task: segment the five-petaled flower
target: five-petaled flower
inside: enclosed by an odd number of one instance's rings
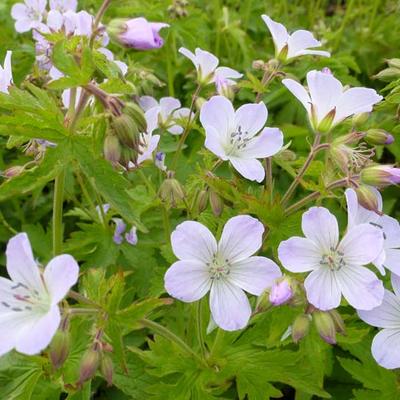
[[[337,124],[352,115],[372,111],[373,105],[382,100],[382,96],[378,95],[374,89],[366,88],[362,87],[344,88],[340,81],[330,73],[313,70],[307,73],[307,89],[293,79],[285,79],[281,81],[302,104],[307,111],[312,128],[321,133],[328,131]]]
[[[77,263],[72,256],[66,254],[57,256],[50,261],[43,272],[39,268],[33,257],[29,240],[25,232],[12,237],[8,243],[6,251],[7,263],[7,270],[11,280],[0,277],[0,284],[1,297],[0,306],[0,356],[15,348],[19,352],[30,355],[37,354],[49,345],[60,323],[60,312],[58,304],[66,295],[70,289],[78,281],[79,268]]]
[[[261,182],[265,176],[265,171],[261,163],[257,158],[264,158],[272,156],[278,152],[282,147],[283,143],[283,133],[277,128],[263,128],[266,122],[268,115],[268,111],[264,103],[252,104],[247,104],[243,105],[235,112],[231,102],[223,96],[214,96],[202,106],[200,114],[200,120],[206,132],[205,146],[211,151],[224,161],[229,160],[235,169],[244,177],[250,180]],[[259,135],[256,134],[261,131]]]
[[[385,274],[384,266],[385,267],[394,273],[400,276],[400,224],[396,219],[382,213],[382,198],[379,192],[375,189],[377,200],[378,198],[378,210],[381,214],[364,208],[359,204],[356,192],[352,189],[347,189],[345,193],[347,203],[348,215],[348,224],[349,228],[362,224],[369,224],[382,232],[384,239],[383,247],[381,252],[377,258],[372,263],[377,267],[382,274]]]
[[[358,310],[358,314],[361,319],[368,324],[379,328],[383,328],[373,339],[371,351],[373,356],[379,365],[385,368],[390,369],[400,368],[400,277],[393,275],[391,280],[394,293],[390,292],[389,290],[385,290],[383,301],[381,305],[372,310],[366,311]]]
[[[11,12],[12,17],[15,21],[15,30],[20,33],[27,32],[33,28],[37,28],[41,26],[44,16],[47,4],[47,0],[25,0],[24,3],[18,3],[13,6]]]
[[[330,57],[330,52],[318,50],[314,50],[312,49],[321,46],[321,42],[315,39],[312,33],[306,30],[298,30],[289,35],[288,30],[281,24],[274,21],[267,15],[262,15],[262,18],[270,31],[275,47],[275,55],[279,60],[284,61],[303,55],[315,55],[327,57]]]
[[[210,291],[210,306],[212,317],[217,325],[223,329],[230,331],[244,328],[247,324],[251,315],[251,306],[244,291],[259,296],[264,290],[272,285],[275,279],[281,276],[280,268],[272,261],[266,257],[252,256],[262,246],[263,225],[255,218],[245,215],[232,217],[225,225],[219,243],[204,225],[194,221],[187,221],[177,226],[171,237],[173,252],[179,259],[168,270],[165,276],[165,287],[168,293],[172,296],[186,302],[193,302],[202,298]]]
[[[197,79],[199,84],[206,85],[211,83],[215,83],[217,91],[220,95],[225,95],[227,91],[227,88],[236,84],[236,80],[241,78],[243,75],[234,69],[227,67],[218,67],[219,61],[217,57],[211,53],[196,47],[194,54],[186,48],[180,47],[179,52],[186,57],[191,60],[195,67],[197,72]]]
[[[3,67],[0,66],[0,92],[7,93],[8,93],[8,89],[11,84],[13,79],[12,74],[12,70],[11,61],[12,53],[11,51],[7,51]]]
[[[383,243],[383,233],[370,224],[362,224],[350,227],[341,241],[339,241],[339,232],[337,220],[325,207],[312,207],[302,216],[302,229],[305,237],[293,237],[280,243],[278,250],[278,255],[283,267],[292,272],[303,272],[312,271],[305,280],[304,284],[309,302],[320,310],[328,310],[336,308],[340,305],[342,295],[355,309],[369,310],[380,305],[382,301],[384,290],[382,282],[370,270],[363,266],[375,260],[382,251]]]

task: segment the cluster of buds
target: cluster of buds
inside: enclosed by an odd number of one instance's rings
[[[106,135],[104,143],[104,157],[114,165],[121,165],[128,169],[131,163],[137,166],[137,161],[138,155],[142,153],[140,148],[143,144],[141,140],[141,135],[147,130],[147,124],[143,113],[140,107],[134,103],[125,103],[118,114],[112,113],[110,126]]]
[[[169,6],[167,10],[171,18],[175,18],[177,19],[185,17],[189,16],[188,15],[187,7],[189,3],[187,0],[174,0],[172,5]]]

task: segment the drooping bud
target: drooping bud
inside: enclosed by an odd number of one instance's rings
[[[400,169],[396,168],[391,165],[373,165],[362,170],[360,176],[361,181],[362,183],[380,188],[395,184],[400,184]]]
[[[81,360],[79,376],[79,383],[80,385],[94,377],[99,367],[100,361],[100,351],[96,348],[89,348],[85,353]]]
[[[211,190],[209,194],[209,199],[211,207],[213,214],[217,217],[221,216],[223,211],[224,205],[224,203],[222,199],[215,191]]]
[[[197,209],[199,213],[203,212],[207,207],[208,201],[208,191],[206,190],[201,190],[198,195],[197,200]]]
[[[159,191],[159,195],[162,201],[168,204],[169,206],[176,207],[177,204],[185,198],[185,195],[182,187],[180,183],[173,176],[175,175],[171,172],[169,172],[167,177],[161,185]]]
[[[125,239],[128,243],[132,245],[136,245],[138,242],[137,232],[137,228],[134,226],[132,226],[130,230],[125,234]]]
[[[127,146],[131,149],[137,151],[139,147],[140,143],[140,133],[138,127],[136,123],[130,116],[126,114],[121,115],[113,118],[112,123],[112,127],[121,143]]]
[[[400,76],[400,69],[396,68],[389,67],[379,72],[378,74],[374,75],[374,78],[381,80],[385,82],[389,82],[393,80],[398,79]]]
[[[372,211],[379,212],[379,201],[375,191],[373,187],[361,184],[355,189],[357,196],[359,204],[363,207],[367,209]]]
[[[297,343],[307,335],[309,331],[310,326],[311,318],[309,314],[299,314],[295,319],[292,325],[292,340],[296,343]]]
[[[330,344],[336,344],[336,329],[334,321],[330,313],[318,310],[315,310],[312,315],[315,326],[321,338],[326,342]]]
[[[370,115],[370,113],[366,112],[362,112],[364,113],[359,113],[354,115],[352,119],[353,125],[356,127],[362,126],[368,119]]]
[[[365,141],[368,143],[372,145],[389,145],[393,143],[394,141],[394,137],[386,131],[382,129],[370,129],[366,132]]]
[[[116,135],[112,134],[107,134],[104,141],[104,157],[113,164],[117,164],[120,160],[121,156],[121,146],[119,140]]]
[[[101,373],[107,382],[108,387],[112,386],[113,382],[114,369],[112,360],[110,356],[106,354],[103,354],[101,358],[100,369]]]
[[[147,122],[144,115],[143,111],[140,106],[135,103],[131,102],[127,102],[126,104],[125,102],[125,107],[123,108],[123,112],[128,115],[133,119],[136,124],[139,131],[141,133],[147,132]]]
[[[70,348],[70,335],[68,329],[69,322],[66,317],[61,323],[59,328],[54,336],[50,345],[49,352],[50,360],[55,370],[59,369],[63,365],[69,354]]]
[[[290,284],[289,279],[284,278],[276,281],[272,286],[270,291],[269,300],[272,305],[277,306],[287,303],[293,296],[293,290]]]
[[[329,313],[332,318],[333,319],[336,330],[336,332],[341,334],[344,335],[346,331],[345,329],[345,325],[343,319],[337,310],[330,310]]]
[[[9,168],[2,172],[2,176],[5,178],[10,179],[19,175],[23,173],[25,169],[25,166],[13,166]]]

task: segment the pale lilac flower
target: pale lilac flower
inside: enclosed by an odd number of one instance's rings
[[[190,112],[188,108],[181,108],[181,104],[179,100],[172,97],[162,97],[159,102],[151,96],[142,96],[139,100],[139,104],[145,112],[149,112],[152,116],[152,118],[156,118],[158,128],[165,129],[172,134],[177,135],[182,134],[183,130],[182,126],[178,125],[177,122],[188,117]]]
[[[115,228],[113,238],[114,243],[115,243],[118,245],[122,244],[122,243],[124,239],[123,235],[126,229],[126,225],[124,221],[120,218],[113,218],[112,220],[115,224]]]
[[[327,57],[330,57],[330,53],[326,51],[316,50],[312,50],[312,48],[321,47],[321,42],[315,39],[312,33],[306,30],[298,30],[289,35],[288,30],[281,24],[274,21],[267,15],[262,15],[262,18],[270,31],[275,47],[275,56],[283,61],[296,57],[304,55],[315,55]]]
[[[50,31],[55,32],[59,31],[62,29],[64,22],[64,18],[61,12],[57,10],[50,10],[48,14],[47,15],[47,27]],[[40,29],[41,33],[48,33],[46,28]]]
[[[78,1],[76,0],[50,0],[50,9],[59,11],[60,13],[64,13],[68,11],[72,11],[75,12],[77,8],[77,5]]]
[[[125,235],[125,239],[128,243],[132,245],[136,245],[138,242],[137,232],[137,228],[134,226],[132,226],[130,230]]]
[[[276,306],[284,304],[290,300],[293,296],[293,291],[290,284],[287,279],[282,279],[284,280],[277,280],[272,286],[270,291],[269,300],[272,305]]]
[[[194,221],[187,221],[177,226],[171,237],[172,248],[179,261],[175,262],[167,271],[165,277],[165,288],[170,295],[184,302],[194,302],[203,297],[210,291],[210,310],[215,323],[223,329],[229,331],[241,329],[246,326],[251,315],[251,306],[244,291],[257,296],[272,285],[275,279],[281,276],[280,268],[272,261],[265,257],[251,256],[261,248],[264,227],[258,220],[247,215],[240,215],[232,218],[226,222],[219,243],[204,225]]]
[[[348,214],[348,228],[367,223],[375,227],[382,233],[384,240],[382,251],[377,258],[372,263],[377,267],[382,274],[385,274],[385,267],[394,273],[400,276],[400,225],[398,221],[390,216],[371,211],[366,209],[359,204],[356,192],[352,189],[348,188],[345,192]],[[382,197],[377,189],[375,189],[377,200],[378,198],[378,212],[382,212]]]
[[[196,47],[195,54],[182,46],[179,50],[180,53],[192,61],[196,69],[198,82],[205,85],[211,83],[215,83],[219,94],[223,94],[227,87],[237,84],[235,80],[241,78],[243,75],[237,71],[227,67],[218,67],[219,61],[217,57],[211,53]]]
[[[302,104],[307,111],[310,122],[314,130],[323,132],[328,131],[337,124],[353,114],[372,111],[373,105],[381,101],[382,97],[373,89],[360,87],[348,88],[343,87],[340,81],[331,74],[314,70],[307,73],[307,80],[308,90],[299,83],[291,79],[285,79],[281,81]]]
[[[119,42],[123,45],[129,48],[133,48],[139,50],[146,50],[159,48],[163,46],[164,42],[163,38],[162,38],[159,33],[162,28],[170,27],[167,23],[151,22],[147,21],[144,17],[140,17],[128,20],[118,21],[117,22],[120,26],[117,27],[118,34],[117,35]]]
[[[3,67],[0,66],[0,92],[7,93],[8,93],[8,89],[11,85],[13,80],[11,63],[12,51],[7,51]]]
[[[30,355],[38,354],[49,345],[60,324],[60,311],[58,304],[67,294],[70,289],[78,280],[79,266],[71,255],[60,255],[52,259],[43,271],[38,266],[34,259],[28,237],[24,232],[12,237],[8,243],[6,251],[7,265],[7,271],[11,280],[1,277],[0,282],[1,299],[0,306],[0,356],[15,348],[18,352]]]
[[[381,305],[372,310],[366,311],[358,310],[358,315],[362,320],[370,325],[383,329],[374,337],[371,348],[372,354],[377,363],[383,367],[389,369],[393,369],[400,368],[400,279],[397,275],[392,275],[392,285],[394,293],[390,292],[389,290],[385,290],[383,301]]]
[[[292,272],[303,272],[312,271],[305,280],[304,284],[309,302],[320,310],[330,310],[339,306],[343,295],[347,302],[356,309],[369,310],[380,305],[382,301],[384,290],[382,283],[373,272],[363,266],[375,260],[383,249],[383,236],[381,232],[369,224],[361,224],[349,228],[343,239],[339,242],[339,232],[337,220],[325,207],[312,207],[302,216],[302,229],[305,237],[293,237],[281,243],[278,249],[279,258],[285,268]]]
[[[13,6],[11,12],[12,17],[15,21],[15,28],[17,32],[21,33],[26,32],[41,25],[44,15],[46,10],[47,0],[25,0],[24,3],[18,3]]]
[[[205,147],[215,154],[224,161],[229,160],[235,169],[244,177],[250,180],[260,182],[264,179],[265,173],[264,169],[261,163],[257,158],[264,158],[272,156],[278,152],[282,147],[283,143],[283,133],[277,128],[264,128],[268,116],[268,112],[264,103],[242,105],[236,112],[228,99],[222,96],[214,96],[202,106],[200,113],[200,121],[206,132]]]
[[[155,156],[155,163],[156,167],[160,169],[162,171],[166,171],[167,169],[167,167],[165,165],[165,160],[166,156],[165,153],[161,152],[157,152]]]

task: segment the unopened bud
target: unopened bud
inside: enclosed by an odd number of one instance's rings
[[[121,155],[120,162],[124,167],[128,169],[133,168],[137,165],[137,161],[138,153],[136,150],[126,147],[123,147],[121,151]]]
[[[109,161],[114,164],[118,163],[121,157],[121,147],[118,137],[113,134],[107,134],[104,141],[104,157]]]
[[[286,161],[295,161],[297,157],[295,152],[291,150],[287,149],[283,149],[285,150],[280,151],[277,156],[283,160]]]
[[[130,116],[126,114],[121,115],[113,118],[112,122],[112,126],[117,136],[121,143],[129,147],[129,148],[137,150],[139,147],[140,141],[140,137],[138,127],[136,123]]]
[[[262,294],[258,296],[255,309],[257,313],[262,312],[268,310],[271,306],[271,304],[269,300],[269,291],[270,290],[266,289],[261,293]]]
[[[379,200],[377,194],[377,190],[373,187],[361,184],[355,189],[357,196],[359,204],[363,207],[367,209],[372,211],[379,212],[380,205],[379,204]]]
[[[139,131],[141,133],[147,132],[147,122],[144,115],[143,111],[140,106],[135,103],[129,102],[125,104],[125,108],[124,106],[123,112],[132,118],[136,124]]]
[[[336,329],[334,321],[331,315],[327,312],[315,310],[312,315],[315,326],[321,338],[326,342],[330,344],[336,344]]]
[[[283,278],[275,282],[272,286],[270,292],[269,299],[270,303],[276,306],[284,304],[288,302],[293,296],[293,292],[292,288],[288,279]]]
[[[68,331],[61,330],[59,329],[54,336],[51,343],[49,350],[49,354],[51,362],[55,369],[59,369],[63,365],[69,354],[70,348],[70,336]]]
[[[352,119],[353,125],[357,127],[360,126],[361,126],[368,120],[370,113],[366,112],[362,113],[359,113],[354,115]]]
[[[107,382],[107,386],[112,386],[113,382],[113,378],[114,370],[113,363],[111,357],[106,354],[103,354],[101,358],[100,369],[101,373]]]
[[[2,172],[2,176],[8,179],[10,179],[19,175],[22,174],[25,169],[25,166],[15,166],[11,167]]]
[[[372,145],[389,145],[393,143],[394,141],[394,137],[383,129],[370,129],[366,132],[365,141],[368,143]]]
[[[389,59],[385,61],[387,62],[389,67],[396,68],[400,70],[400,58],[392,58],[394,59]]]
[[[207,190],[201,190],[198,195],[197,200],[197,209],[199,213],[203,212],[207,207],[208,201],[208,194]]]
[[[212,190],[211,190],[209,195],[209,199],[211,207],[213,214],[217,217],[221,216],[223,211],[224,205],[224,203],[222,199],[217,193]]]
[[[397,79],[400,77],[400,69],[391,67],[383,70],[374,76],[374,78],[387,82]]]
[[[81,361],[80,367],[79,378],[79,383],[80,385],[94,377],[99,367],[100,361],[100,352],[96,349],[92,348],[87,350],[84,355]]]
[[[344,335],[345,333],[345,325],[343,320],[341,316],[337,310],[330,310],[329,313],[332,318],[333,319],[336,330],[336,332]]]
[[[266,63],[262,60],[254,60],[252,64],[252,68],[256,70],[264,70],[266,65]]]
[[[390,165],[373,165],[362,170],[360,176],[361,182],[367,185],[378,187],[385,187],[394,184],[400,184],[400,169],[394,167]]]
[[[275,59],[270,59],[272,60],[269,60],[267,64],[268,66],[271,70],[275,70],[279,68],[280,64],[279,60]]]
[[[308,314],[299,314],[295,319],[292,326],[292,340],[296,343],[297,343],[307,335],[309,331],[311,319],[310,321],[310,315]]]
[[[165,179],[161,186],[159,190],[159,195],[162,201],[175,208],[177,204],[185,198],[185,194],[181,185],[175,178],[171,177],[166,179]]]

